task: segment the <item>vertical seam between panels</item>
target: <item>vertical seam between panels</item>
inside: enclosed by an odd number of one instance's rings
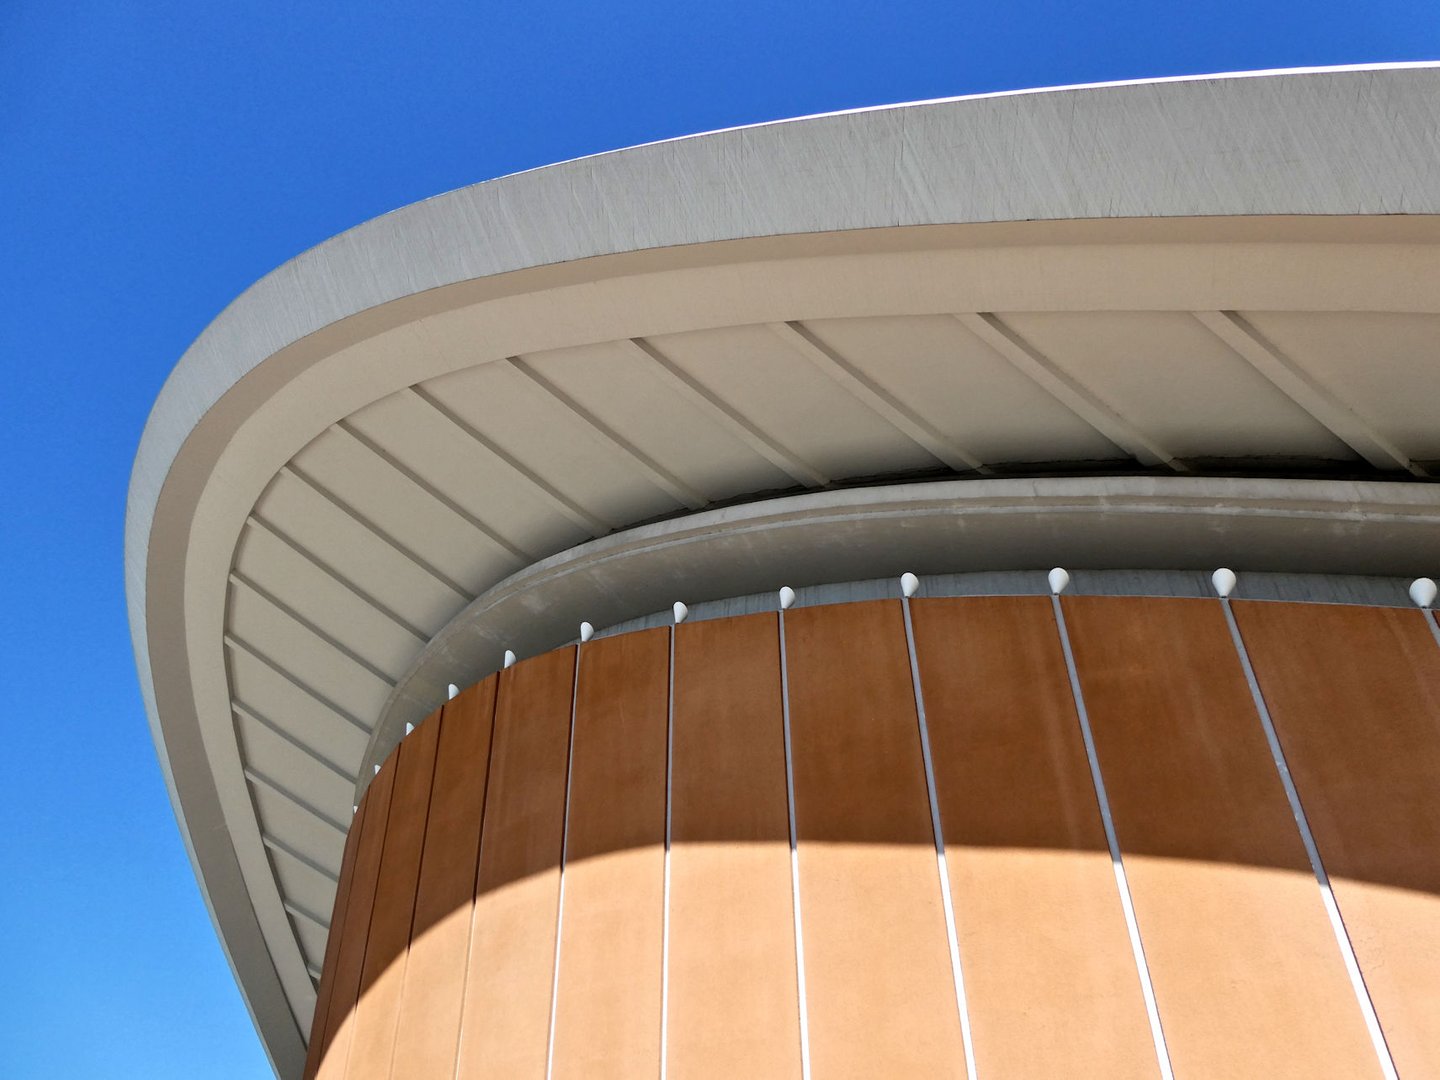
[[[1426,620],[1432,635],[1436,642],[1437,646],[1440,646],[1440,622],[1437,622],[1437,616],[1433,610],[1426,608],[1422,612]]]
[[[439,716],[434,718],[438,730],[435,738],[434,753],[431,759],[431,778],[420,836],[420,854],[417,862],[415,894],[412,900],[412,909],[404,955],[405,962],[401,974],[400,994],[398,999],[391,1038],[392,1044],[386,1076],[394,1076],[394,1058],[405,1000],[405,991],[409,978],[409,951],[414,939],[415,921],[418,905],[420,884],[423,878],[426,842],[435,789],[434,783],[440,745],[440,739],[444,729],[445,710],[443,706]]]
[[[568,854],[568,835],[578,692],[583,644],[577,644],[575,648],[575,666],[573,676],[565,791],[565,802],[556,921],[556,937],[552,978],[552,991],[546,1061],[546,1079],[551,1080],[553,1072],[553,1065],[563,922],[566,859]]]
[[[1220,597],[1220,603],[1276,768],[1282,783],[1308,859],[1320,890],[1323,904],[1382,1071],[1387,1080],[1396,1080],[1397,1073],[1382,1029],[1331,886],[1281,744],[1228,597]]]
[[[802,1080],[810,1080],[811,1074],[808,1015],[798,856],[798,842],[794,788],[788,669],[785,626],[785,613],[783,609],[778,613],[778,633],[782,704],[782,720],[785,760],[793,914],[795,946]]]
[[[1164,1080],[1175,1080],[1131,895],[1100,766],[1061,602],[1058,595],[1052,593],[1051,600],[1093,784],[1107,841],[1114,875],[1150,1026],[1158,1064]]]
[[[948,864],[936,787],[926,713],[917,656],[909,597],[902,596],[901,600],[908,657],[916,710],[933,835],[956,1002],[962,1034],[967,1079],[976,1080],[977,1073],[972,1034],[959,947],[953,901],[948,872]]]
[[[677,627],[671,626],[669,634],[665,809],[665,825],[662,924],[662,986],[660,1028],[660,1057],[659,1074],[662,1080],[667,1077],[669,988],[672,810],[675,692],[675,664]]]
[[[482,802],[474,879],[471,891],[471,911],[467,926],[467,940],[464,952],[464,967],[462,973],[460,1001],[460,1018],[455,1038],[453,1079],[459,1077],[464,1034],[465,1004],[469,989],[468,978],[472,963],[475,938],[475,926],[478,915],[478,904],[480,877],[483,857],[483,840],[490,788],[489,782],[494,760],[495,735],[499,717],[502,687],[509,679],[501,672],[497,676],[491,716],[491,729],[489,735],[486,765],[485,786]]]

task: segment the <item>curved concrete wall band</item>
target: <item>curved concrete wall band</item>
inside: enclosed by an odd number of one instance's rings
[[[351,826],[305,1075],[325,1078],[739,1076],[1164,1076],[1379,1077],[1440,1075],[1440,814],[1440,647],[1424,612],[1393,607],[1234,600],[1238,647],[1219,599],[1066,595],[1058,604],[1036,595],[870,600],[726,617],[606,636],[523,661],[462,692],[408,735],[368,787]],[[1109,815],[1123,873],[1113,873],[1101,813]],[[941,876],[953,906],[954,973]],[[1323,889],[1331,889],[1344,923],[1328,921]],[[1277,757],[1290,775],[1300,810],[1292,813]],[[1279,740],[1272,754],[1258,701]],[[1148,983],[1159,1026],[1146,1019]]]

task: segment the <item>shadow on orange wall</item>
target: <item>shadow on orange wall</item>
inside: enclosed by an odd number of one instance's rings
[[[306,1076],[544,1075],[554,1021],[556,1075],[625,1075],[635,1062],[659,1060],[667,770],[673,866],[671,969],[706,985],[675,985],[670,1055],[753,1055],[732,1067],[796,1076],[796,986],[780,620],[775,614],[683,624],[674,632],[674,725],[670,740],[671,632],[663,628],[596,640],[569,647],[521,663],[463,692],[402,742],[367,790],[346,848]],[[1294,1065],[1299,1037],[1328,1072],[1368,1049],[1313,876],[1218,600],[1076,597],[1064,601],[1081,688],[1172,1055],[1205,1072],[1262,1061],[1267,1039]],[[1096,793],[1050,601],[1030,596],[912,601],[914,640],[963,966],[981,993],[971,1002],[973,1051],[1006,1076],[1053,1053],[1074,1064],[1088,1030],[1109,1076],[1153,1073],[1154,1062]],[[833,1047],[837,1063],[958,1061],[961,1054],[921,740],[901,603],[884,601],[791,610],[784,623],[794,809],[814,1055]],[[1234,610],[1397,1066],[1440,1072],[1440,970],[1422,946],[1440,933],[1440,651],[1418,611],[1240,602]],[[1268,1027],[1247,1037],[1243,1014],[1269,1010]],[[555,979],[557,921],[564,928],[560,986]],[[1212,1050],[1214,1024],[1229,1024],[1228,1046]],[[561,849],[566,851],[564,922],[559,921]]]

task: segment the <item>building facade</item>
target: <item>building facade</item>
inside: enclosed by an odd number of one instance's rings
[[[824,116],[639,147],[458,190],[357,227],[280,268],[244,294],[194,343],[161,393],[138,454],[126,528],[132,629],[156,741],[206,901],[278,1074],[285,1077],[920,1076],[1440,1076],[1440,630],[1432,609],[1440,539],[1440,69],[1411,65],[1034,91]]]

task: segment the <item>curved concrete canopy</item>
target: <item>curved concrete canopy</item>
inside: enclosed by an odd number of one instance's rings
[[[892,597],[901,573],[944,574],[964,566],[973,588],[1003,593],[1030,592],[1045,580],[1041,568],[1057,561],[1071,567],[1122,567],[1134,571],[1218,567],[1240,556],[1249,570],[1237,597],[1342,602],[1363,575],[1398,574],[1436,561],[1440,524],[1440,485],[1316,480],[1279,480],[1165,476],[960,480],[816,492],[698,513],[615,533],[542,560],[486,590],[436,633],[395,686],[377,720],[358,778],[357,799],[410,724],[418,724],[445,699],[447,685],[471,686],[501,666],[506,648],[523,658],[572,642],[583,619],[601,631],[668,608],[678,598],[690,605],[718,601],[717,614],[733,614],[734,599],[760,594],[761,610],[773,610],[778,585],[806,587],[886,577]],[[1391,581],[1387,588],[1362,592],[1363,603],[1409,605],[1404,586]],[[1304,589],[1274,594],[1275,572],[1306,576]],[[1196,595],[1213,595],[1207,584]]]
[[[1440,217],[1440,68],[1415,66],[1144,83],[934,102],[727,131],[600,156],[462,189],[369,222],[299,257],[250,288],[191,346],[162,391],[137,454],[127,517],[127,586],[138,667],[158,750],[206,899],[277,1071],[298,1073],[350,794],[393,696],[432,638],[480,594],[551,555],[617,529],[764,494],[830,488],[865,477],[1163,473],[1379,477],[1412,493],[1440,458],[1431,402],[1440,398]],[[1420,573],[1423,541],[1383,569]],[[1186,553],[1168,547],[1146,562],[1185,565]]]

